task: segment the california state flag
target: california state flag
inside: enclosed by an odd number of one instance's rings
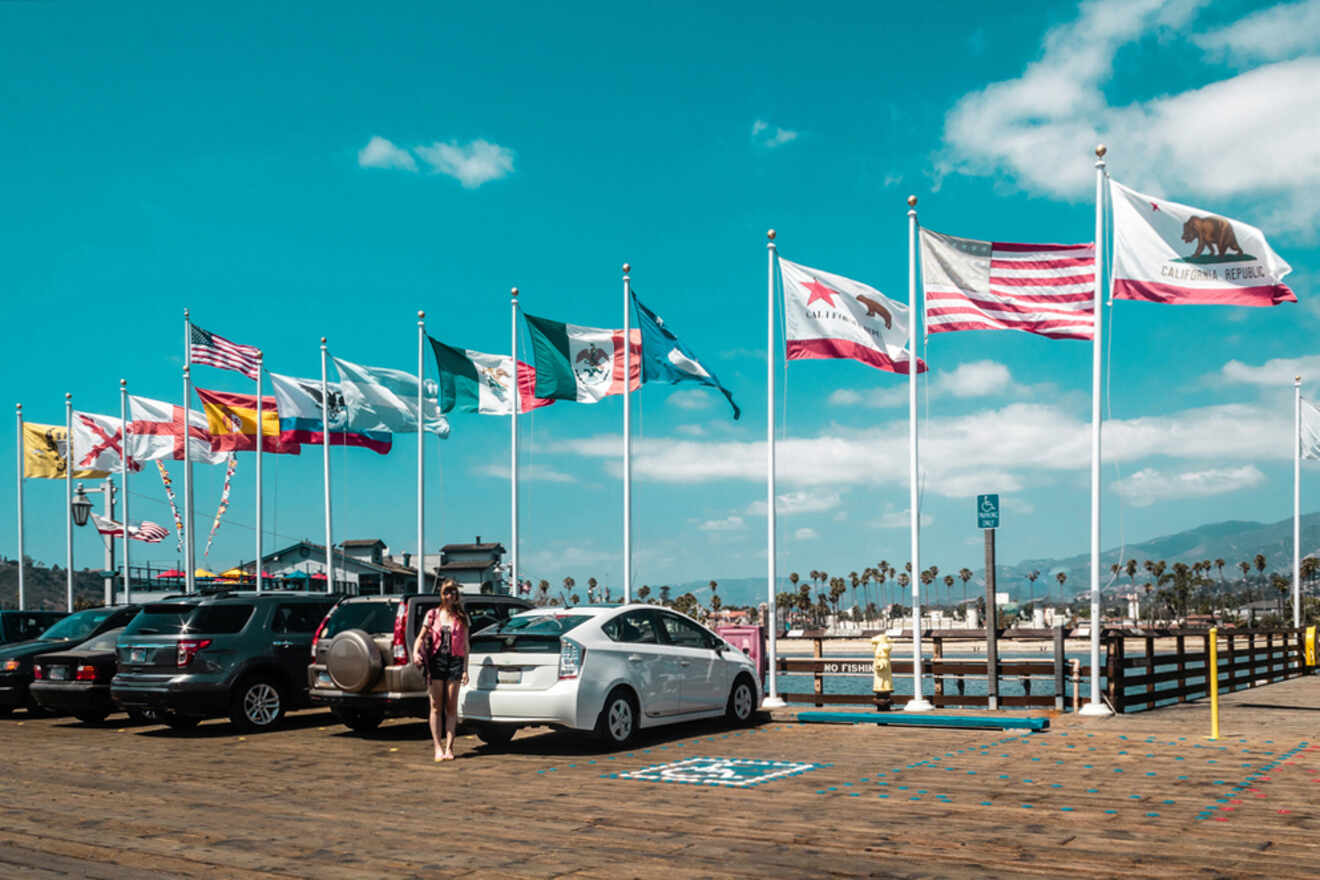
[[[787,360],[841,358],[858,360],[882,370],[905,374],[909,372],[910,355],[907,349],[909,312],[908,306],[890,299],[871,287],[844,277],[790,262],[781,258],[779,262],[784,296]],[[918,373],[927,371],[927,365],[918,358]]]
[[[1297,301],[1295,293],[1281,281],[1292,268],[1272,250],[1261,231],[1253,226],[1181,204],[1140,193],[1110,180],[1114,250],[1112,277],[1113,298],[1172,304],[1196,304],[1268,306]]]

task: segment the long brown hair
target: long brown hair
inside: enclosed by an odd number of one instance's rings
[[[454,607],[451,613],[462,621],[465,628],[470,628],[470,618],[464,607],[463,603],[462,592],[457,583],[453,578],[446,578],[442,583],[440,589],[442,600],[440,607],[444,608],[444,594],[446,590],[453,589],[455,593]]]

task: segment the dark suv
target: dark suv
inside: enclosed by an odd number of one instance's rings
[[[409,654],[425,612],[439,604],[440,595],[432,593],[413,594],[353,597],[342,600],[323,620],[311,645],[312,664],[305,670],[312,704],[329,706],[338,719],[355,731],[373,730],[386,717],[406,716],[427,717],[430,708],[423,673],[410,662]],[[464,606],[470,617],[473,634],[532,606],[529,602],[514,597],[489,595],[464,596]]]
[[[267,730],[276,726],[290,707],[307,705],[304,665],[316,626],[338,598],[331,595],[274,591],[221,594],[205,600],[187,615],[180,630],[172,634],[124,636],[117,646],[118,670],[111,684],[112,699],[124,709],[162,713],[172,728],[189,728],[204,718],[227,715],[238,730]]]
[[[61,619],[67,616],[66,612],[46,611],[34,611],[0,610],[0,644],[7,644],[34,639]]]

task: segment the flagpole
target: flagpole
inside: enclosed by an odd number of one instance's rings
[[[331,438],[328,414],[327,353],[326,337],[322,337],[320,346],[321,360],[321,402],[323,421],[323,500],[326,554],[327,592],[333,592],[334,574],[333,563],[332,520],[330,470],[330,454]]]
[[[1102,330],[1102,302],[1105,277],[1103,191],[1106,164],[1103,158],[1108,149],[1102,144],[1096,147],[1095,224],[1095,274],[1093,308],[1094,323],[1092,368],[1091,487],[1090,584],[1091,588],[1090,629],[1090,700],[1080,711],[1083,716],[1107,716],[1112,712],[1100,699],[1100,635],[1101,613],[1100,576],[1100,522],[1101,508],[1100,485],[1101,432]]]
[[[1300,453],[1301,419],[1301,376],[1296,376],[1294,382],[1294,434],[1293,438],[1294,466],[1293,495],[1294,509],[1293,526],[1293,628],[1301,628],[1300,607],[1300,559]]]
[[[623,517],[624,545],[623,556],[624,604],[631,602],[631,537],[631,444],[630,421],[631,349],[630,304],[630,264],[626,263],[622,265],[624,302],[623,307],[624,363],[623,418],[623,455],[624,459],[623,482]]]
[[[129,467],[129,438],[130,424],[127,417],[128,413],[126,380],[121,378],[121,479],[123,491],[122,569],[124,588],[124,604],[131,603],[130,558],[129,532],[130,526],[130,497],[128,477]]]
[[[908,362],[909,390],[909,493],[912,615],[913,619],[912,643],[913,661],[913,695],[903,708],[910,712],[930,711],[935,707],[923,698],[921,609],[920,600],[921,571],[920,564],[919,456],[917,422],[917,382],[919,370],[917,355],[917,327],[919,310],[917,300],[916,266],[917,228],[916,196],[911,194],[908,198],[909,265],[908,282],[909,326],[909,353]]]
[[[264,430],[262,388],[262,375],[264,354],[259,351],[257,355],[256,406],[256,512],[255,519],[256,541],[256,556],[254,565],[256,590],[259,594],[263,589],[263,464]],[[278,446],[279,439],[277,434],[276,442]]]
[[[24,498],[24,464],[25,448],[23,424],[22,403],[17,403],[16,408],[17,436],[17,471],[16,476],[18,560],[18,610],[25,610],[25,573]]]
[[[72,414],[71,393],[66,393],[66,430],[65,461],[66,503],[64,507],[64,517],[66,521],[66,612],[73,613],[73,596],[74,586],[73,563],[73,529],[71,507],[73,498],[72,477],[74,469],[73,453]]]
[[[518,555],[519,537],[518,450],[518,413],[521,396],[518,378],[518,325],[517,321],[519,309],[518,296],[520,291],[514,286],[511,290],[511,349],[514,378],[513,383],[514,390],[511,408],[511,437],[510,441],[511,455],[511,496],[510,595],[516,595],[519,575],[519,559]]]
[[[195,553],[192,478],[192,459],[190,447],[191,437],[190,401],[191,395],[190,370],[191,360],[191,330],[189,309],[185,308],[185,364],[183,370],[184,417],[182,430],[183,436],[182,443],[184,463],[185,515],[184,525],[185,593],[195,592]]]
[[[417,404],[418,432],[417,475],[417,558],[418,593],[425,593],[424,544],[424,440],[425,436],[423,410],[424,402],[424,362],[423,349],[425,338],[425,313],[420,309],[417,313],[418,347],[417,351],[418,381]]]
[[[768,568],[767,603],[768,651],[767,663],[768,691],[762,703],[763,708],[783,708],[787,703],[777,695],[777,599],[776,560],[775,420],[774,416],[775,396],[775,309],[776,305],[775,274],[777,261],[776,232],[771,228],[767,233],[768,274],[767,297],[767,356],[766,360],[767,390],[767,564]]]

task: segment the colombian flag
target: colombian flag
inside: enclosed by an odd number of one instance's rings
[[[225,452],[254,451],[256,447],[257,425],[256,396],[196,388],[196,393],[201,400],[208,424],[212,450]],[[301,446],[290,433],[281,432],[277,405],[274,397],[263,397],[261,419],[262,451],[271,453],[298,454]]]

